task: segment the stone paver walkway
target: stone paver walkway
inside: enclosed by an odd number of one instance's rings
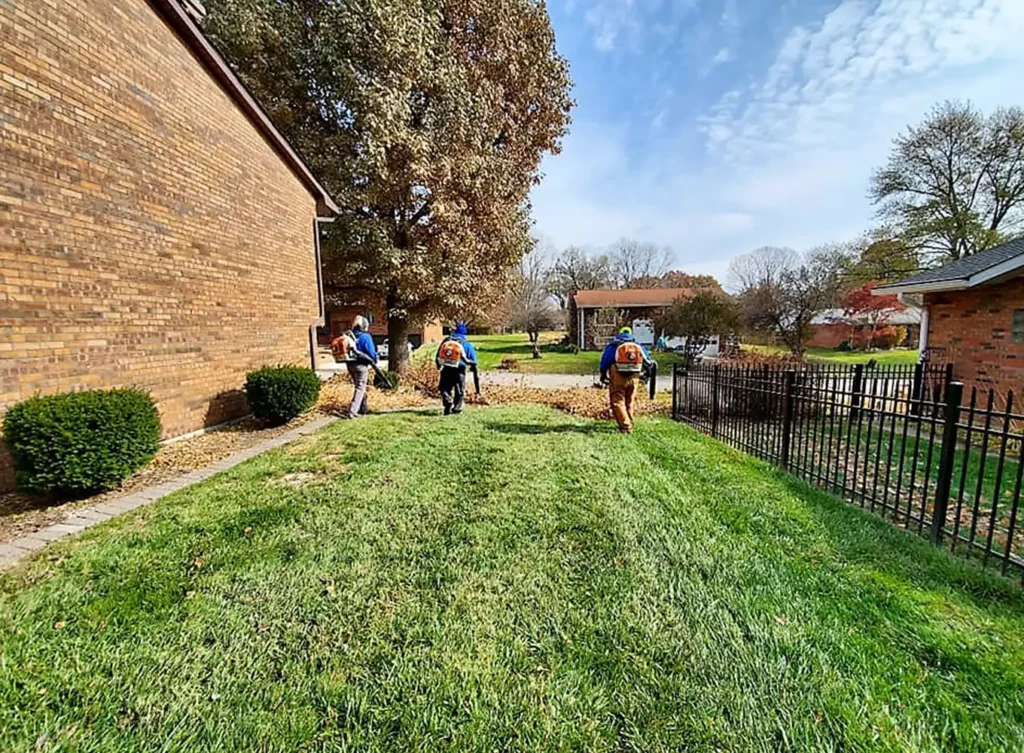
[[[263,453],[315,432],[336,420],[334,416],[325,416],[230,456],[199,470],[192,471],[169,481],[94,506],[78,509],[62,522],[37,531],[31,534],[0,545],[0,570],[11,566],[24,557],[45,547],[52,541],[78,533],[92,526],[139,507],[148,505],[168,495],[202,481]]]

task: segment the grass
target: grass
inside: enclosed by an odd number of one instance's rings
[[[666,420],[641,421],[633,437],[537,406],[473,410],[450,422],[425,414],[395,414],[339,424],[149,507],[98,527],[0,579],[0,749],[110,751],[188,750],[515,751],[1007,751],[1024,749],[1024,597],[1019,589],[783,474]]]
[[[881,365],[915,364],[918,360],[918,351],[911,349],[896,349],[885,351],[864,352],[860,351],[843,351],[812,347],[806,349],[805,356],[807,361],[822,363],[854,364],[865,363],[874,360]],[[785,354],[788,350],[782,346],[744,344],[741,349],[769,354]]]
[[[809,448],[801,451],[804,457],[815,458],[813,445],[828,446],[830,441],[835,441],[833,459],[845,458],[846,444],[862,454],[861,466],[867,464],[871,470],[866,478],[845,480],[845,465],[843,483],[860,489],[862,484],[870,492],[880,496],[882,489],[876,488],[888,478],[890,489],[896,489],[902,457],[903,474],[899,486],[904,496],[914,483],[915,493],[934,495],[939,477],[942,441],[940,424],[932,434],[927,421],[923,421],[916,436],[917,428],[912,421],[905,437],[900,424],[893,432],[887,419],[885,429],[872,428],[869,433],[866,420],[862,424],[858,443],[856,426],[850,430],[848,443],[846,428],[824,429],[820,436],[804,436],[799,440]],[[962,445],[966,431],[961,429],[958,435],[960,443],[954,451],[950,506],[948,514],[951,520],[956,510],[956,501],[963,487],[961,506],[965,515],[977,505],[980,518],[978,526],[987,533],[993,500],[998,500],[995,547],[999,552],[1005,547],[1018,468],[1019,450],[1010,443],[1000,470],[999,453],[1001,441],[997,432],[992,435],[985,455],[981,451],[981,439],[977,431],[973,432],[971,450]],[[822,449],[817,457],[819,474],[826,473],[822,463],[834,462]],[[970,522],[964,519],[958,533],[969,536]],[[880,463],[877,479],[873,477],[874,469],[873,458],[878,455]],[[1015,554],[1020,551],[1019,543],[1010,550]],[[1014,540],[1019,541],[1019,527]],[[915,507],[921,503],[918,498],[914,503]]]
[[[601,351],[581,351],[577,353],[562,350],[557,347],[564,333],[548,332],[541,335],[542,359],[533,359],[527,334],[489,335],[470,336],[469,340],[476,348],[482,370],[496,369],[504,359],[513,358],[518,361],[517,371],[531,373],[593,374],[598,372],[601,355]],[[670,373],[671,365],[681,360],[673,353],[652,353],[662,374]]]

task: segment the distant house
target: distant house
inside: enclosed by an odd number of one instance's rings
[[[806,345],[813,347],[832,349],[838,348],[843,342],[851,342],[855,344],[869,337],[870,326],[864,322],[862,318],[847,315],[843,308],[823,311],[814,317],[811,322],[811,337]],[[921,309],[909,305],[905,310],[892,313],[885,321],[885,326],[904,327],[907,331],[906,340],[899,344],[903,347],[917,347],[919,341],[921,322]]]
[[[984,388],[993,387],[1002,394],[1012,390],[1019,395],[1024,385],[1024,236],[935,269],[927,270],[894,284],[876,287],[873,292],[877,294],[921,294],[923,299],[920,350],[932,361],[953,363],[955,379]]]
[[[316,358],[316,327],[323,324],[317,219],[338,212],[330,196],[200,31],[196,21],[202,4],[180,0],[19,0],[0,3],[0,247],[0,410],[32,395],[133,385],[151,392],[158,405],[166,438],[238,417],[247,410],[243,386],[246,372],[265,363],[312,364]],[[10,482],[9,464],[0,453],[0,485]]]
[[[592,349],[602,347],[617,331],[621,326],[631,326],[637,339],[645,345],[655,343],[654,320],[678,298],[694,296],[695,290],[687,288],[653,288],[649,289],[581,290],[575,291],[570,295],[567,311],[570,338],[580,349]]]
[[[378,345],[388,337],[388,331],[386,311],[383,301],[372,295],[356,295],[347,299],[349,303],[330,305],[327,319],[327,335],[324,339],[328,341],[340,335],[350,327],[355,316],[361,315],[367,318],[370,324],[369,331]],[[437,319],[427,321],[418,327],[410,327],[408,341],[416,348],[428,343],[440,341],[443,337],[443,327]]]

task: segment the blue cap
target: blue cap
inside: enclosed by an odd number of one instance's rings
[[[462,336],[466,336],[468,332],[466,324],[461,322],[455,326],[454,334]]]

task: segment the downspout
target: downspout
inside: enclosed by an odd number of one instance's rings
[[[919,354],[918,361],[923,362],[927,357],[927,353],[929,334],[929,308],[926,301],[926,297],[922,295],[921,315],[919,339]],[[908,305],[904,298],[904,293],[897,293],[897,299],[903,304]]]
[[[311,368],[315,371],[317,370],[317,352],[318,348],[317,335],[317,328],[325,325],[325,302],[324,297],[320,237],[320,230],[321,224],[332,224],[337,217],[326,218],[317,216],[314,220],[314,247],[317,299],[318,305],[317,312],[317,318],[311,322],[308,330]]]
[[[919,361],[927,358],[928,338],[929,340],[930,311],[927,304],[922,304],[919,340]]]

